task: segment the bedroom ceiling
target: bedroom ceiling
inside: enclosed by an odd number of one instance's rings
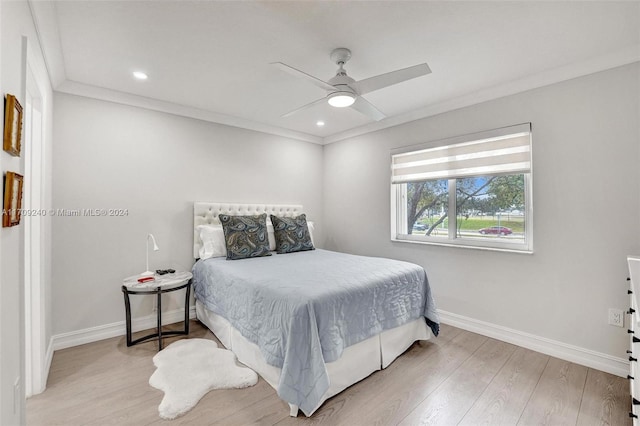
[[[320,143],[326,143],[482,101],[640,60],[640,2],[403,2],[399,1],[317,2],[119,1],[30,1],[55,90],[123,102]],[[433,73],[364,96],[389,117],[376,123],[350,109],[337,109],[324,104],[284,119],[280,115],[325,95],[323,90],[285,73],[269,63],[280,61],[327,81],[334,75],[337,67],[328,57],[335,47],[348,47],[353,55],[345,68],[355,80],[426,62]],[[149,78],[143,82],[132,78],[132,71],[145,71]],[[315,125],[319,119],[326,123],[323,128]]]

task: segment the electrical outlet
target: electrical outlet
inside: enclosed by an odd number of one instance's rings
[[[624,327],[624,315],[622,310],[613,308],[609,308],[608,315],[608,324],[611,325],[620,327]]]

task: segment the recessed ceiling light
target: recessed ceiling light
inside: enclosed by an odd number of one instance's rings
[[[139,71],[135,71],[134,70],[133,75],[136,79],[142,80],[146,80],[148,77],[146,73]]]
[[[320,120],[316,122],[316,125],[319,127],[321,127],[325,125],[325,122],[321,120]]]

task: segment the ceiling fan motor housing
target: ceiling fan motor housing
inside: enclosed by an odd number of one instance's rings
[[[326,81],[333,86],[338,90],[344,90],[349,91],[355,93],[353,89],[349,87],[349,84],[353,83],[356,81],[350,77],[346,75],[337,75],[330,80]]]
[[[330,96],[338,92],[348,92],[345,94],[350,94],[357,95],[357,92],[348,85],[355,82],[355,80],[347,75],[346,70],[344,70],[343,66],[351,57],[351,51],[346,48],[336,48],[331,52],[330,57],[332,61],[339,65],[336,75],[327,82],[336,88],[336,92],[331,92]]]
[[[330,57],[331,60],[338,65],[346,63],[351,57],[351,52],[349,49],[345,48],[336,48],[331,52]]]

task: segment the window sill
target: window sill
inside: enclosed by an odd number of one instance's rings
[[[392,236],[391,241],[394,242],[427,245],[450,247],[466,249],[470,249],[488,251],[504,252],[522,254],[532,254],[534,253],[532,249],[522,249],[503,247],[487,246],[471,245],[467,243],[453,243],[449,241],[445,242],[442,242],[430,240],[419,240],[399,238],[393,238]]]

